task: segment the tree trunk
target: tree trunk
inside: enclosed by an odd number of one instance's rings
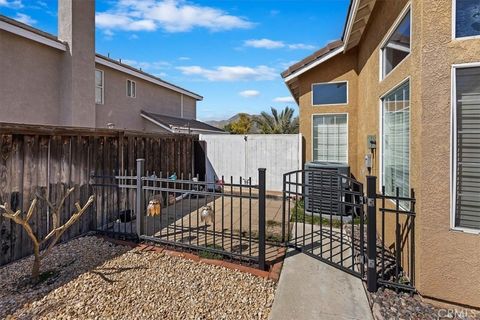
[[[41,259],[38,255],[35,255],[34,263],[33,263],[31,276],[33,281],[36,282],[38,282],[40,273]]]

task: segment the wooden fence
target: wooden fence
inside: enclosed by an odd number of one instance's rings
[[[111,175],[116,172],[134,171],[137,158],[145,158],[145,168],[149,171],[177,172],[187,174],[192,173],[193,161],[193,144],[197,137],[192,135],[167,135],[111,130],[80,129],[49,127],[40,128],[31,126],[0,124],[0,203],[8,203],[13,210],[21,210],[25,213],[36,194],[46,197],[53,203],[66,192],[68,187],[75,187],[75,191],[65,205],[61,220],[65,222],[74,210],[74,204],[77,200],[84,204],[92,192],[89,182],[91,175]],[[30,239],[23,229],[0,214],[0,266],[31,254],[33,250]],[[51,227],[48,208],[44,202],[38,201],[37,210],[31,220],[32,229],[39,238],[43,238]],[[63,241],[85,233],[94,228],[93,208],[63,236]]]

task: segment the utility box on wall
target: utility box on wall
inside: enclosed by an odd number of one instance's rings
[[[370,149],[376,149],[377,147],[377,142],[376,135],[368,135],[367,138],[367,148]]]

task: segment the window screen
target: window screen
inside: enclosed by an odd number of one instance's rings
[[[382,74],[384,78],[387,75],[398,65],[405,59],[410,52],[410,39],[411,35],[410,22],[410,12],[409,10],[386,43],[382,48],[382,60],[383,70]]]
[[[382,182],[387,195],[395,195],[398,187],[400,197],[410,197],[409,176],[410,156],[409,152],[410,140],[410,104],[409,81],[396,89],[385,97],[382,102]],[[401,203],[403,207],[408,206],[408,203]]]
[[[480,67],[468,68],[456,69],[456,108],[455,112],[456,116],[456,161],[455,165],[456,171],[455,198],[456,196],[455,221],[455,226],[469,228],[480,229]]]
[[[343,82],[339,83],[332,83],[314,84],[312,88],[312,93],[313,97],[312,99],[313,105],[322,105],[343,104],[347,104],[347,82]]]
[[[347,157],[348,143],[348,133],[347,114],[342,114],[340,115],[313,115],[313,160],[316,161],[338,162],[347,163],[348,161]]]
[[[480,4],[479,0],[456,0],[456,10],[455,15],[456,19],[455,24],[455,35],[457,38],[464,37],[476,36],[480,35]]]

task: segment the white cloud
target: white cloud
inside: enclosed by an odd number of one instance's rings
[[[22,23],[29,25],[34,25],[37,21],[29,16],[25,14],[21,13],[17,13],[14,19]]]
[[[183,57],[179,57],[178,60],[183,61],[187,61],[191,59],[192,58],[188,57],[182,56]]]
[[[223,30],[251,28],[253,24],[245,18],[231,15],[222,10],[210,7],[197,5],[189,3],[184,0],[121,0],[112,9],[105,12],[100,12],[96,14],[96,23],[98,28],[105,29],[116,29],[128,31],[153,31],[160,28],[168,32],[186,32],[198,27],[205,28],[212,31],[219,31]]]
[[[24,6],[21,0],[0,0],[0,7],[16,8],[16,9],[25,7]]]
[[[289,49],[296,50],[312,50],[316,48],[315,46],[301,43],[297,43],[295,44],[289,44],[288,47]]]
[[[117,29],[128,31],[155,31],[156,27],[155,23],[151,20],[142,19],[138,20],[135,20],[127,16],[113,14],[107,13],[97,13],[96,16],[96,24],[99,28],[108,30]]]
[[[278,77],[276,70],[267,66],[248,67],[244,66],[220,66],[213,69],[209,69],[198,66],[184,66],[177,68],[185,75],[197,75],[211,81],[249,81],[272,80]]]
[[[246,40],[244,43],[245,46],[250,47],[258,48],[273,49],[281,48],[285,47],[285,44],[281,41],[276,41],[263,38],[265,39],[256,39]]]
[[[274,102],[285,103],[295,103],[295,102],[294,98],[290,96],[285,96],[287,97],[278,97],[273,100]]]
[[[260,92],[256,90],[246,90],[239,92],[239,95],[246,98],[258,97],[260,94]]]
[[[293,50],[314,50],[315,46],[302,43],[289,44],[282,41],[277,41],[269,39],[264,38],[262,39],[252,39],[244,41],[244,46],[248,47],[268,49],[272,49],[287,48]]]

